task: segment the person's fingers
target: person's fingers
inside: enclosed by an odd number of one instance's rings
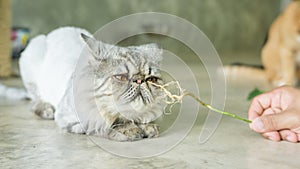
[[[267,115],[272,114],[280,113],[283,111],[279,108],[266,108],[268,109],[264,110],[263,115]]]
[[[271,131],[276,131],[284,129],[290,129],[295,125],[294,123],[296,122],[294,118],[294,114],[292,113],[283,111],[282,113],[272,114],[265,115],[258,117],[251,122],[253,123],[250,123],[250,128],[255,131],[261,133],[263,133]]]
[[[262,115],[265,109],[270,108],[271,104],[272,94],[270,93],[266,93],[255,97],[252,101],[249,108],[248,114],[248,118],[249,120],[253,120],[258,117]]]
[[[280,142],[281,138],[279,132],[275,131],[270,132],[262,133],[262,136],[267,139],[278,142],[279,140]]]
[[[281,137],[281,139],[287,141],[296,143],[297,141],[298,143],[298,137],[296,133],[290,130],[283,130],[279,131],[279,133]]]
[[[300,142],[300,134],[298,132],[297,136],[298,138],[298,142]]]
[[[251,103],[248,112],[248,118],[249,120],[253,120],[258,117],[264,114],[265,114],[264,111],[269,108],[279,108],[280,110],[284,110],[288,108],[291,102],[292,97],[290,97],[291,92],[292,93],[299,92],[298,90],[294,91],[291,91],[291,87],[287,86],[283,86],[273,90],[259,95],[254,98]]]
[[[264,110],[262,115],[267,115],[279,113],[281,112],[281,110],[277,108],[268,108]],[[254,130],[255,131],[257,130],[253,128],[257,128],[261,126],[257,126],[257,123],[255,127],[255,125],[253,125],[253,122],[249,124],[250,128]]]

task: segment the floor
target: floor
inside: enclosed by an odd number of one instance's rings
[[[17,168],[38,168],[51,169],[72,168],[76,169],[85,168],[94,168],[117,169],[125,168],[132,169],[137,169],[141,168],[150,169],[160,168],[169,169],[177,168],[182,169],[257,169],[262,168],[266,169],[282,168],[295,169],[300,167],[299,157],[300,145],[286,142],[273,142],[265,139],[250,130],[247,123],[223,116],[219,124],[212,124],[218,126],[215,131],[204,123],[208,113],[208,110],[202,107],[197,111],[193,113],[192,101],[183,102],[182,108],[184,115],[187,119],[194,118],[195,123],[188,121],[184,121],[176,127],[171,125],[178,115],[174,116],[166,117],[166,121],[160,121],[165,131],[159,138],[128,143],[119,143],[84,135],[77,135],[63,132],[58,128],[54,122],[40,119],[30,112],[30,101],[16,101],[0,99],[0,169]],[[225,110],[232,112],[243,117],[247,117],[247,109],[250,103],[246,99],[247,95],[254,87],[267,88],[265,82],[259,83],[254,79],[244,77],[228,79],[226,86],[221,86],[226,89],[226,99]],[[199,65],[194,62],[188,65],[194,73],[198,85],[201,98],[207,102],[212,98],[211,93],[211,83],[208,74],[203,66]],[[188,89],[192,79],[183,72],[179,75],[183,79],[179,82]],[[21,81],[17,78],[10,79],[2,79],[1,82],[12,86],[21,86]],[[204,143],[199,141],[200,133],[206,130],[210,130],[212,136]],[[180,127],[185,127],[187,123],[192,127],[190,131],[188,126],[183,135]],[[170,138],[176,139],[182,137],[184,140],[173,143]],[[221,59],[225,64],[231,61],[225,57]],[[157,148],[153,147],[155,140],[160,143]],[[177,130],[168,130],[165,123]],[[174,60],[172,68],[178,68]],[[198,112],[198,117],[192,116]],[[114,148],[122,146],[120,150]],[[158,149],[162,149],[162,151],[155,151]],[[219,97],[224,97],[221,93]],[[164,139],[169,141],[162,142]],[[255,60],[252,62],[259,62]]]

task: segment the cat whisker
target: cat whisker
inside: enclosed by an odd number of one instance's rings
[[[131,86],[122,93],[121,96],[123,98],[127,97],[130,93],[129,91],[130,91],[134,90],[134,86],[131,85]]]
[[[151,101],[152,103],[151,98],[147,97],[143,97],[142,95],[141,99],[142,98],[144,104],[146,105],[151,103]]]
[[[133,100],[137,97],[138,94],[137,87],[135,87],[131,85],[129,89],[124,92],[121,96],[121,99],[125,101],[125,102],[129,102]]]
[[[144,104],[149,104],[153,102],[153,100],[154,100],[152,95],[148,87],[148,90],[147,87],[143,86],[141,86],[140,90],[141,88],[141,94]]]

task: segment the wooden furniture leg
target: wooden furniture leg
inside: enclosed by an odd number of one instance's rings
[[[11,62],[11,42],[10,38],[11,26],[11,5],[10,0],[0,0],[0,77],[7,77],[11,75],[11,71],[12,67]]]

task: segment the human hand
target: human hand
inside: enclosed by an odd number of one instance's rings
[[[253,100],[250,106],[248,113],[248,118],[253,121],[250,125],[250,128],[255,131],[262,134],[262,136],[268,139],[275,141],[285,140],[291,142],[300,142],[300,90],[288,86],[284,86],[275,89],[269,92],[256,96]]]

